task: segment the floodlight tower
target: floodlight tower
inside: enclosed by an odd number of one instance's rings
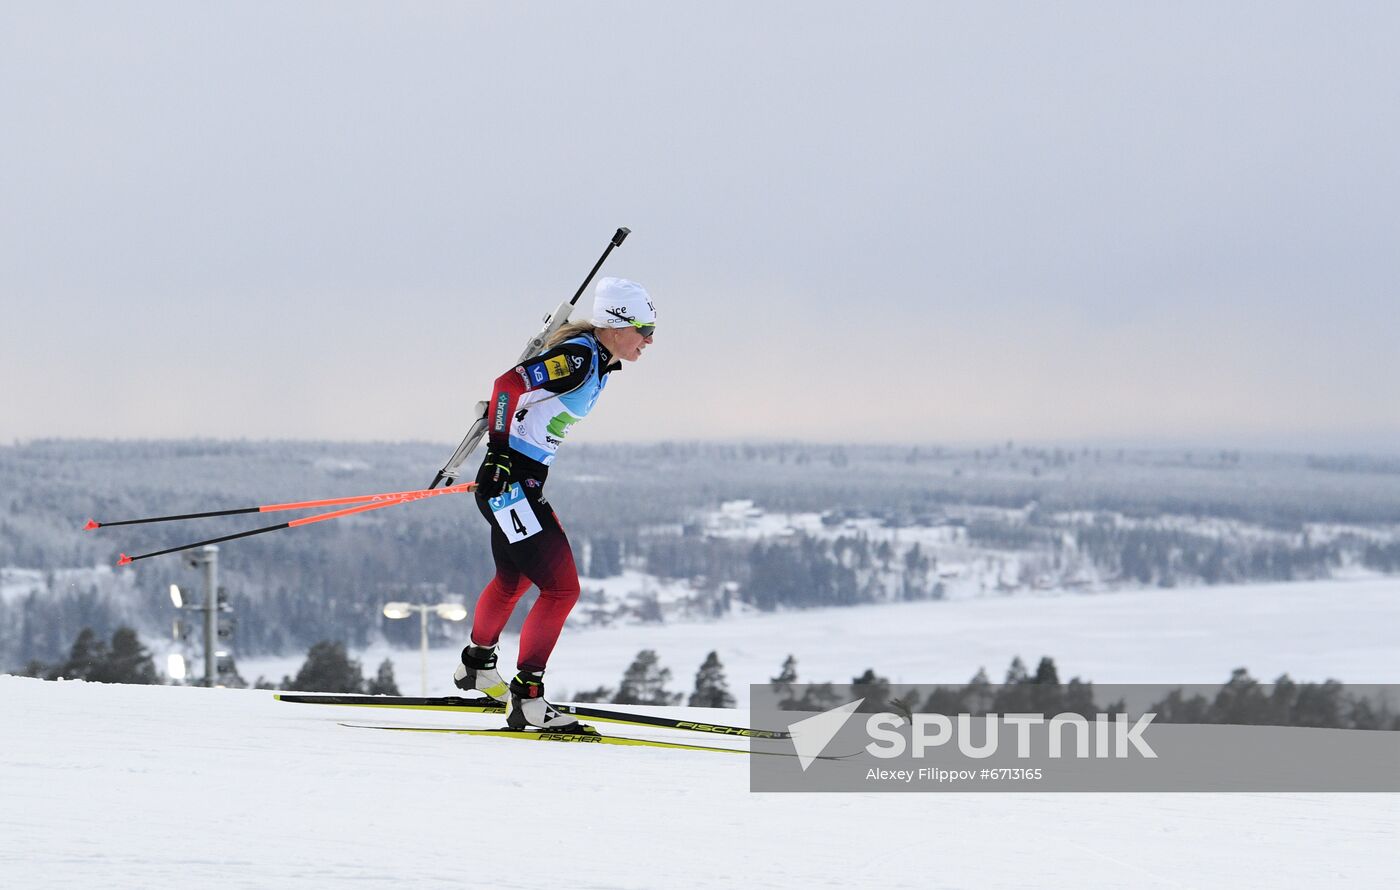
[[[217,684],[217,660],[218,584],[218,554],[219,548],[215,545],[207,545],[186,558],[191,566],[204,568],[206,592],[204,614],[205,685],[212,688]]]
[[[427,663],[428,641],[427,616],[430,611],[447,621],[462,621],[467,615],[466,607],[459,603],[419,604],[395,601],[388,603],[383,607],[383,614],[390,619],[407,619],[414,611],[420,614],[420,645],[422,696],[427,698]]]

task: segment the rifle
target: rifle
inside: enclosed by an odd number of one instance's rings
[[[612,237],[608,245],[572,298],[559,304],[554,311],[545,316],[543,329],[527,342],[517,362],[523,362],[541,352],[547,339],[567,322],[574,306],[613,249],[621,245],[631,230],[625,227],[619,227]],[[488,401],[478,401],[475,407],[474,421],[462,441],[444,466],[438,472],[428,490],[433,489],[445,481],[449,487],[455,483],[461,465],[480,442],[486,431]]]

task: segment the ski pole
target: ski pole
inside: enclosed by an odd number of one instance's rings
[[[441,488],[437,491],[408,491],[400,497],[386,497],[382,495],[375,495],[379,500],[315,515],[263,527],[225,535],[162,550],[130,556],[121,553],[117,565],[129,565],[137,561],[185,550],[192,550],[205,544],[220,544],[228,540],[236,540],[240,537],[250,537],[284,529],[294,529],[300,526],[356,514],[415,501],[419,501],[441,494],[458,494],[476,490],[476,482],[453,488]]]
[[[621,245],[631,231],[625,227],[619,227],[612,237],[609,244],[571,299],[560,303],[553,312],[545,317],[545,325],[538,334],[527,343],[518,360],[522,362],[541,351],[547,338],[566,323],[574,306],[613,249]],[[476,447],[485,432],[485,417],[487,402],[477,402],[475,420],[456,450],[436,476],[428,489],[434,489],[445,480],[450,487],[461,464]]]
[[[91,530],[112,526],[130,525],[255,513],[283,511],[354,504],[369,502],[415,500],[437,496],[446,492],[427,489],[306,501],[183,514],[102,522],[90,519],[83,530]]]

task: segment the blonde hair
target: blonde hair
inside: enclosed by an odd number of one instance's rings
[[[553,333],[544,343],[544,349],[550,349],[567,340],[585,333],[592,333],[596,332],[596,326],[590,321],[579,321],[566,324]]]

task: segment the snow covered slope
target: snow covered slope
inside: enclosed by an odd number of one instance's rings
[[[750,794],[746,758],[704,753],[574,746],[356,730],[337,726],[336,719],[363,719],[367,712],[278,703],[267,692],[97,685],[0,677],[0,886],[11,888],[531,887],[610,888],[709,887],[1223,887],[1390,886],[1400,821],[1400,795]],[[491,719],[400,713],[388,721],[489,724]]]

